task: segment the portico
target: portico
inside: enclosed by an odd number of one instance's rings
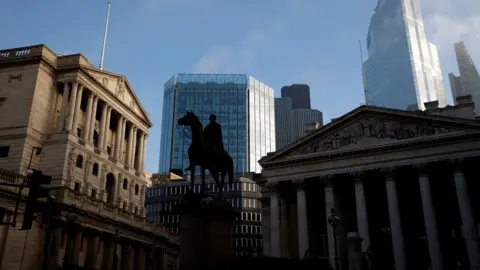
[[[63,89],[57,93],[57,105],[59,109],[55,118],[53,127],[56,132],[66,131],[75,135],[85,144],[89,144],[95,147],[96,151],[103,152],[109,155],[110,158],[121,163],[130,168],[134,168],[138,172],[143,173],[144,170],[146,141],[147,137],[147,130],[141,129],[144,125],[143,118],[135,117],[136,115],[129,112],[122,112],[131,108],[122,108],[124,103],[118,101],[114,102],[110,101],[113,98],[120,98],[117,96],[109,97],[108,95],[104,97],[105,91],[97,93],[94,89],[99,87],[89,87],[87,82],[84,82],[81,78],[75,80],[67,79],[58,81],[63,85]],[[126,85],[124,79],[117,82],[117,94],[121,94],[121,91],[125,91]],[[105,86],[102,87],[108,87],[108,79]]]
[[[328,258],[333,266],[335,258],[335,250],[332,227],[326,221],[333,207],[340,219],[340,224],[336,229],[341,270],[348,265],[345,244],[347,232],[356,232],[363,238],[362,252],[375,254],[373,263],[386,269],[424,269],[428,264],[433,270],[453,269],[454,265],[459,263],[468,269],[475,269],[479,265],[478,226],[478,198],[473,195],[480,190],[477,167],[480,161],[480,123],[474,120],[434,115],[423,112],[409,112],[373,107],[363,106],[356,109],[301,140],[263,158],[259,161],[263,168],[262,177],[266,182],[262,191],[266,199],[264,210],[269,218],[263,231],[267,234],[263,253],[276,257],[301,257],[308,252],[310,256]],[[284,237],[286,233],[294,236]]]

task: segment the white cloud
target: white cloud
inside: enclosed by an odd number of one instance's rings
[[[473,59],[480,67],[480,46],[478,46],[480,39],[480,1],[476,0],[425,0],[422,2],[424,13],[424,21],[428,39],[438,47],[444,73],[452,72],[457,70],[456,65],[453,44],[455,42],[464,41]]]

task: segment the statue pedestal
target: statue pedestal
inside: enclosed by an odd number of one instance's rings
[[[180,270],[185,270],[196,269],[207,270],[214,269],[218,262],[233,260],[232,226],[237,214],[227,202],[198,194],[187,194],[184,198],[179,208],[181,217],[180,224],[181,229],[180,244]]]
[[[362,268],[363,256],[361,244],[363,240],[364,239],[360,237],[357,232],[349,232],[346,239],[347,251],[348,256],[349,270],[361,270]]]

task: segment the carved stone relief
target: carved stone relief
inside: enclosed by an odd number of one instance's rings
[[[105,77],[102,79],[102,84],[103,82],[104,86],[108,86],[108,79],[109,78]]]
[[[123,79],[124,78],[119,78],[117,82],[117,83],[115,91],[116,96],[122,100],[124,100],[125,87],[125,83]]]
[[[404,123],[377,119],[373,118],[364,118],[354,124],[348,126],[341,130],[327,136],[326,138],[320,139],[306,146],[299,150],[291,152],[291,155],[304,154],[316,152],[322,152],[341,149],[355,148],[378,145],[379,142],[390,142],[428,136],[452,132],[450,128],[436,127],[431,125],[425,124]]]
[[[22,81],[22,74],[10,74],[9,77],[8,82],[10,83],[14,80]]]

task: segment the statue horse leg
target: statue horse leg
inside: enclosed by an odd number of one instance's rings
[[[194,187],[195,171],[196,165],[193,163],[190,164],[191,169],[191,173],[190,182],[191,180],[190,187],[190,191],[193,195],[194,191]]]
[[[201,187],[201,194],[204,195],[205,193],[205,168],[203,167],[201,167],[201,178],[202,182]]]

